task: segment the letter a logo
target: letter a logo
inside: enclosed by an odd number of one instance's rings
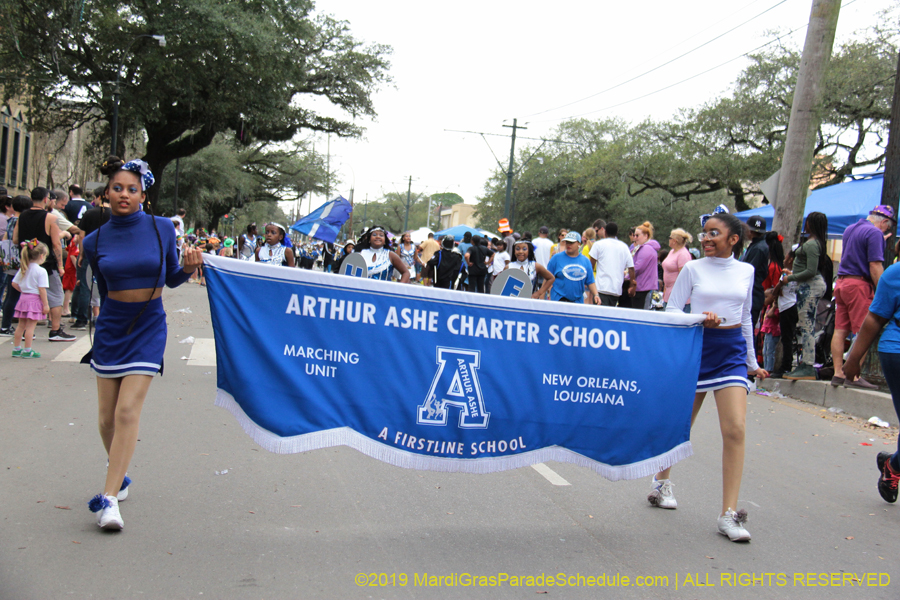
[[[437,352],[438,369],[424,402],[417,409],[417,423],[424,425],[447,425],[449,408],[454,407],[460,409],[458,427],[468,429],[487,429],[490,414],[485,411],[483,398],[477,374],[480,364],[480,352],[450,348],[438,347]]]

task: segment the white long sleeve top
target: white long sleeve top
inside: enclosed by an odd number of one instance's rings
[[[692,314],[714,312],[727,327],[740,323],[742,333],[747,345],[747,362],[748,370],[753,371],[759,368],[756,358],[753,341],[753,325],[751,319],[752,294],[754,281],[754,267],[748,263],[741,262],[733,258],[706,257],[686,264],[678,276],[668,300],[666,311],[681,312],[689,300]]]

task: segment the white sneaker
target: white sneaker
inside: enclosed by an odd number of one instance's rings
[[[125,526],[119,510],[117,497],[112,496],[104,496],[109,504],[98,513],[98,524],[101,528],[111,530],[121,530]]]
[[[672,492],[673,484],[669,479],[659,480],[654,476],[652,483],[652,490],[648,497],[649,503],[653,506],[666,509],[677,509],[677,502]]]
[[[121,487],[117,494],[117,498],[120,502],[125,500],[128,496],[129,492],[129,487],[132,481],[128,476],[127,471]]]
[[[723,516],[718,517],[718,532],[723,535],[727,536],[732,542],[749,541],[751,537],[750,533],[744,528],[743,524],[747,522],[748,518],[747,511],[742,509],[736,512],[729,509]]]

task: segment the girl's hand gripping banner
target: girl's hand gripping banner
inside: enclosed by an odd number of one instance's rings
[[[623,309],[476,294],[271,266],[204,255],[217,356],[218,405],[231,411],[246,431],[261,447],[276,453],[293,453],[346,444],[369,456],[404,468],[485,473],[555,460],[586,466],[613,480],[647,477],[690,455],[690,420],[700,361],[702,316]]]

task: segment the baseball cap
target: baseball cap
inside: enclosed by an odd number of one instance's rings
[[[747,220],[747,224],[751,231],[761,233],[766,233],[766,221],[764,217],[758,216],[752,216]]]
[[[572,242],[581,243],[581,238],[580,234],[574,231],[569,231],[566,235],[563,241],[568,242]]]
[[[549,228],[546,226],[541,226],[539,229],[539,233],[542,234],[549,234]]]
[[[891,220],[895,222],[897,221],[893,207],[886,205],[878,205],[869,213],[872,215],[877,215],[882,216]]]

